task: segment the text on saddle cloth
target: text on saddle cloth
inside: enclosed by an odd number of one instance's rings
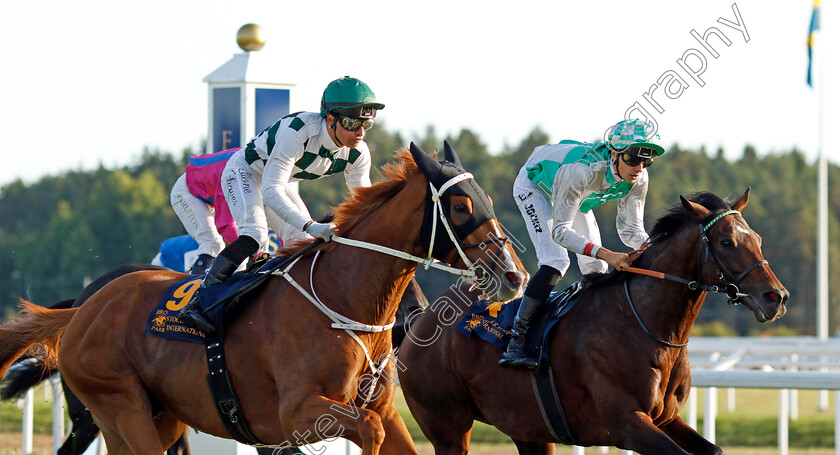
[[[521,302],[521,298],[505,303],[495,303],[485,300],[474,303],[459,322],[457,328],[460,332],[469,337],[477,337],[492,344],[502,351],[506,349],[515,317]],[[580,282],[576,282],[566,289],[558,292],[552,292],[542,310],[534,330],[528,330],[527,350],[534,350],[536,346],[542,346],[547,339],[548,333],[559,320],[571,311],[578,299],[582,288]]]
[[[192,275],[174,284],[167,289],[158,303],[151,312],[147,320],[145,334],[156,336],[167,339],[191,341],[205,344],[205,337],[203,332],[191,326],[180,321],[177,316],[181,309],[188,303],[199,288],[202,278],[198,275]],[[264,276],[258,273],[237,273],[225,281],[216,285],[202,289],[199,295],[199,302],[202,309],[208,309],[221,299],[234,295],[247,285]],[[227,299],[226,304],[218,305],[206,312],[207,317],[218,327],[222,326],[227,307],[235,299]]]

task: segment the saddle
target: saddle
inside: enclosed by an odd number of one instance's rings
[[[483,301],[475,302],[465,314],[459,323],[457,327],[460,332],[469,337],[474,336],[489,342],[502,351],[506,349],[515,316],[521,303],[521,299],[516,299],[505,304]],[[548,350],[545,346],[548,334],[558,321],[573,310],[582,289],[581,282],[576,282],[564,290],[551,293],[528,333],[526,349],[531,354],[538,354],[540,358]]]
[[[548,342],[550,334],[560,320],[573,310],[585,287],[578,281],[562,291],[551,293],[543,309],[528,332],[525,349],[528,354],[540,358],[537,368],[531,371],[531,383],[544,420],[553,437],[558,441],[570,445],[579,445],[576,438],[568,426],[563,408],[556,390],[553,373],[549,361]],[[476,302],[467,312],[457,326],[458,330],[469,337],[474,336],[489,342],[503,352],[506,348],[515,316],[521,302],[520,298],[503,305],[484,301]]]
[[[565,316],[570,313],[582,294],[584,287],[579,280],[561,292],[553,293],[549,300],[552,310],[544,312],[540,318],[537,332],[541,335],[538,347],[539,360],[537,368],[531,371],[532,388],[539,404],[540,411],[545,423],[552,435],[556,440],[568,445],[580,445],[568,425],[562,405],[558,395],[553,372],[549,359],[549,337],[558,322]]]
[[[209,335],[179,321],[176,316],[178,312],[197,290],[201,281],[201,276],[190,276],[170,286],[149,316],[145,333],[164,338],[197,342],[205,345],[209,372],[206,379],[222,421],[228,431],[237,441],[251,445],[263,444],[253,434],[245,419],[230,380],[226,366],[223,343],[224,323],[229,307],[259,288],[271,276],[271,272],[283,266],[289,258],[279,257],[270,260],[266,257],[262,257],[250,265],[246,271],[237,273],[221,283],[201,290],[199,294],[200,305],[207,315],[220,328],[217,335]]]

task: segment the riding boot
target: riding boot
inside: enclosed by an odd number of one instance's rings
[[[191,267],[188,273],[195,275],[202,275],[206,273],[209,268],[212,264],[215,258],[211,255],[207,254],[200,254],[195,261]]]
[[[537,358],[529,357],[525,351],[527,334],[532,319],[543,303],[529,296],[523,296],[511,330],[511,337],[506,352],[500,357],[499,366],[510,368],[525,368],[532,369],[536,368],[538,362]]]
[[[238,264],[234,263],[224,256],[220,255],[213,263],[208,271],[199,288],[193,296],[189,303],[184,307],[178,315],[179,320],[203,331],[208,334],[214,334],[218,331],[211,321],[205,315],[199,304],[199,294],[203,288],[209,287],[224,281],[232,275],[238,267]]]

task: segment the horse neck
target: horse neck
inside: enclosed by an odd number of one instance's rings
[[[706,293],[689,290],[687,285],[673,281],[647,277],[639,277],[628,283],[630,295],[641,317],[651,331],[661,339],[674,343],[682,343],[686,341],[702,306]],[[644,255],[653,259],[642,261],[642,268],[663,272],[670,275],[694,281],[698,277],[700,234],[698,229],[688,226],[676,234],[664,244],[652,246]]]
[[[337,312],[341,306],[345,309],[345,315],[358,321],[370,324],[386,324],[393,321],[401,298],[416,270],[418,263],[398,258],[391,255],[351,246],[343,246],[338,250],[325,254],[318,268],[326,272],[322,287],[331,289],[331,295],[324,301],[336,306]],[[346,233],[345,237],[378,245],[409,253],[418,256],[422,255],[422,249],[419,244],[419,233],[425,198],[425,179],[418,175],[393,197],[379,207]]]

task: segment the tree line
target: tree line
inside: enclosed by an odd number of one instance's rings
[[[71,170],[27,184],[19,180],[0,187],[0,311],[10,317],[20,296],[44,305],[76,296],[85,284],[119,263],[149,263],[164,239],[186,233],[169,205],[169,192],[177,177],[184,172],[187,156],[200,153],[190,148],[176,153],[145,149],[132,165],[113,169]],[[765,332],[808,335],[816,334],[816,298],[817,164],[807,162],[798,149],[760,157],[749,145],[736,161],[726,160],[724,151],[688,150],[673,144],[650,168],[651,180],[645,211],[646,228],[650,229],[657,218],[679,201],[678,196],[708,190],[726,198],[738,198],[748,186],[752,189],[744,217],[763,238],[763,250],[775,273],[791,293],[787,316],[769,326],[759,326],[745,308],[730,308],[721,297],[709,296],[700,315],[697,328],[707,334],[755,334]],[[536,259],[524,225],[512,196],[513,180],[535,146],[566,139],[594,140],[598,138],[550,138],[537,127],[515,146],[507,145],[492,154],[476,133],[466,129],[447,137],[466,167],[493,199],[498,218],[512,236],[526,247],[519,255],[530,272],[536,272]],[[838,217],[840,213],[840,169],[829,165],[829,296],[830,332],[834,334],[840,308],[840,245],[837,241]],[[325,216],[348,192],[341,176],[301,183],[300,191],[314,218]],[[394,158],[394,152],[411,141],[379,124],[366,137],[374,161],[373,180],[379,178],[378,167]],[[615,203],[608,203],[594,210],[606,247],[626,252],[615,231]],[[420,270],[418,280],[431,301],[453,282],[449,276]],[[427,151],[442,149],[443,139],[430,126],[416,143]],[[574,263],[556,291],[580,278]]]

